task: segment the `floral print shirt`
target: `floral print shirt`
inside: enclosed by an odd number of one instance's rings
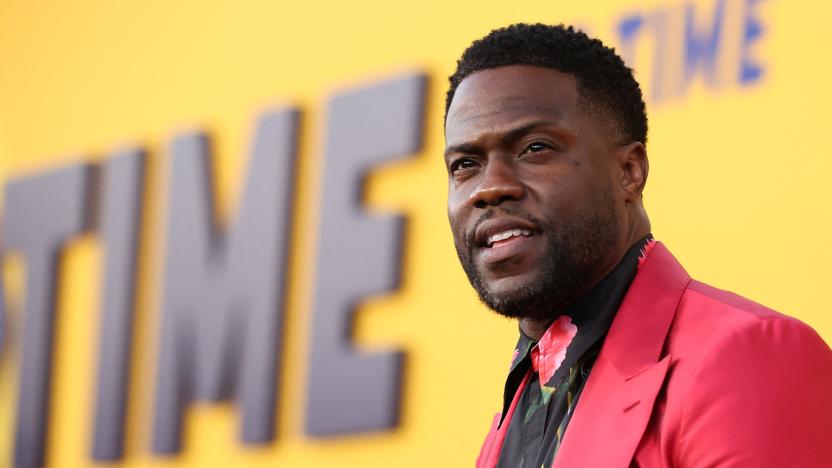
[[[551,467],[581,392],[608,330],[629,286],[637,273],[638,267],[654,245],[652,235],[648,235],[632,246],[625,254],[619,265],[554,321],[538,342],[521,332],[505,385],[503,412],[504,416],[526,375],[530,374],[530,380],[523,390],[511,421],[499,421],[509,425],[496,468],[532,468]]]

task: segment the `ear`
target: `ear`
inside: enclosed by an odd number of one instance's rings
[[[639,142],[632,142],[617,149],[616,153],[618,165],[620,186],[625,195],[625,201],[631,203],[640,200],[646,183],[649,169],[649,165],[645,146]]]

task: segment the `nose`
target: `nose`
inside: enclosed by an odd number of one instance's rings
[[[469,202],[477,208],[485,208],[488,206],[496,206],[507,201],[515,201],[521,199],[525,193],[525,188],[519,179],[516,176],[509,165],[495,158],[485,168],[479,184],[471,194]]]

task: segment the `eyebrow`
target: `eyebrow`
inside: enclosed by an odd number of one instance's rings
[[[509,130],[500,138],[502,143],[515,141],[535,128],[545,126],[557,126],[558,122],[551,120],[542,119],[529,122]],[[454,153],[472,154],[478,152],[480,147],[474,143],[462,143],[460,144],[451,146],[446,149],[445,156]]]

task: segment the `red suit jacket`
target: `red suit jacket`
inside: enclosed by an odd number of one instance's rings
[[[721,291],[691,279],[662,243],[657,243],[641,266],[622,303],[583,390],[554,461],[553,468],[692,467],[832,467],[832,350],[809,326],[729,292]],[[478,468],[495,467],[508,423],[497,429],[497,415],[476,463]],[[522,384],[505,418],[510,421]]]

